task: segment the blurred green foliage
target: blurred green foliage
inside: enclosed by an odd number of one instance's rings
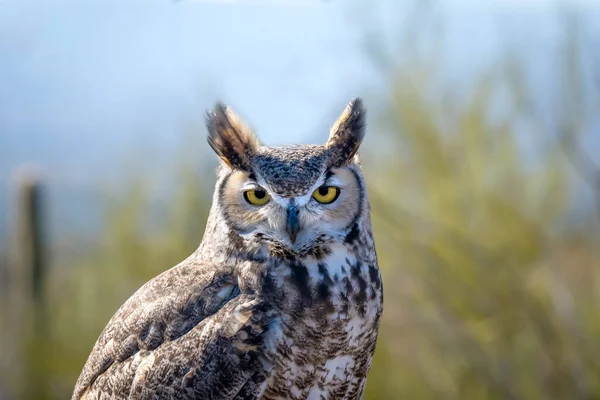
[[[378,253],[384,277],[385,309],[375,360],[367,386],[366,399],[600,399],[600,324],[594,308],[600,303],[600,249],[596,222],[576,227],[565,223],[573,206],[573,174],[553,133],[541,130],[540,117],[529,115],[524,129],[524,100],[530,95],[514,70],[504,65],[473,82],[471,95],[463,99],[432,95],[435,80],[423,73],[426,69],[394,71],[389,76],[389,94],[375,94],[386,106],[374,116],[361,157],[368,180]],[[186,152],[169,197],[159,204],[150,203],[153,188],[142,176],[133,177],[125,192],[107,191],[105,221],[97,243],[76,260],[54,270],[49,285],[45,335],[23,334],[25,360],[20,377],[13,380],[5,365],[0,376],[20,399],[66,399],[96,338],[116,309],[144,282],[187,257],[199,244],[212,194],[214,178],[211,170],[197,168],[193,155]],[[500,116],[493,115],[499,93],[503,93],[511,111]],[[535,162],[523,156],[523,142],[535,143]],[[589,209],[586,220],[593,221],[597,216]]]
[[[551,399],[598,398],[600,393],[598,356],[600,352],[599,330],[594,310],[599,298],[600,266],[596,232],[565,230],[563,219],[569,203],[569,176],[559,146],[547,146],[534,166],[528,165],[520,154],[518,143],[524,133],[518,129],[516,114],[494,123],[487,114],[492,107],[492,95],[504,81],[491,79],[481,81],[465,105],[445,115],[438,103],[426,101],[427,87],[416,87],[414,82],[399,77],[393,84],[392,98],[383,116],[385,143],[397,143],[399,156],[391,161],[374,157],[364,163],[368,171],[376,237],[385,283],[385,310],[380,343],[368,387],[367,398],[470,399]]]

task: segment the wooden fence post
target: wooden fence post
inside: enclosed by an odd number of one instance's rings
[[[13,255],[10,265],[9,278],[12,289],[21,292],[14,294],[24,306],[35,312],[36,320],[44,315],[43,310],[45,306],[45,281],[47,273],[45,251],[43,217],[43,197],[41,181],[36,175],[22,173],[16,176],[16,199],[13,230],[12,234],[13,240]],[[44,321],[35,321],[36,324]]]
[[[15,175],[16,191],[11,234],[11,242],[9,268],[6,275],[8,292],[4,298],[6,302],[2,312],[5,340],[12,345],[6,347],[5,360],[1,360],[3,365],[4,374],[14,387],[16,398],[39,398],[38,394],[44,393],[46,386],[45,374],[38,360],[32,360],[29,350],[33,343],[38,352],[46,334],[46,313],[45,282],[47,273],[45,237],[43,224],[44,200],[41,180],[35,175],[18,171]]]

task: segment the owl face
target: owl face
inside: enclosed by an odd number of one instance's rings
[[[218,201],[224,217],[232,230],[245,239],[267,243],[275,243],[296,252],[305,251],[323,241],[343,240],[360,214],[364,200],[364,186],[355,157],[364,133],[364,112],[360,100],[354,100],[347,108],[333,127],[326,145],[312,145],[273,147],[260,146],[255,136],[228,108],[218,105],[214,112],[208,116],[209,143],[223,162],[224,176],[218,188]]]
[[[240,236],[268,242],[275,242],[297,251],[309,248],[318,240],[340,238],[344,237],[361,209],[361,187],[358,178],[350,168],[343,167],[325,171],[307,184],[306,189],[292,192],[278,191],[279,181],[271,181],[261,174],[259,168],[256,172],[232,171],[224,181],[220,198],[224,214],[230,225]],[[281,179],[286,180],[285,174]]]

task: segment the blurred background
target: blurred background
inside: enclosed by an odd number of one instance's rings
[[[201,239],[214,186],[216,158],[205,142],[204,111],[220,99],[229,104],[253,126],[266,144],[325,143],[329,127],[353,96],[362,96],[369,111],[367,136],[361,152],[372,208],[374,228],[385,287],[385,313],[365,399],[600,399],[600,389],[600,61],[600,2],[527,0],[455,1],[337,0],[212,0],[52,1],[0,0],[0,399],[69,399],[76,379],[98,335],[117,308],[147,280],[191,254]]]

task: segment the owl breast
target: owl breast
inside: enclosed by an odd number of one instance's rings
[[[280,398],[307,399],[361,398],[375,346],[378,325],[382,309],[382,291],[380,275],[377,266],[360,259],[352,248],[343,244],[337,244],[329,248],[328,255],[320,259],[310,257],[279,265],[271,275],[275,277],[275,287],[282,288],[277,294],[278,311],[267,340],[268,353],[273,372],[266,382],[263,398]]]

